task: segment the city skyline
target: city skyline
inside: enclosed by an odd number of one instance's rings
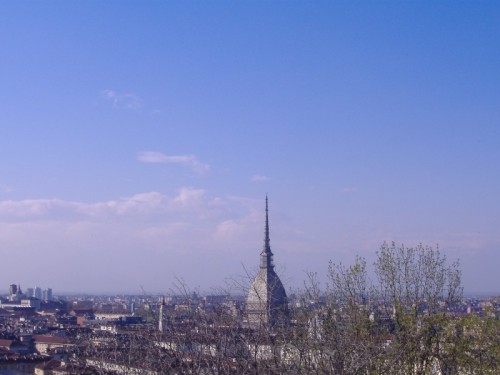
[[[0,255],[3,267],[0,289],[12,283],[49,285],[58,292],[91,292],[166,293],[181,278],[192,288],[224,287],[226,281],[258,270],[263,238],[264,197],[269,194],[271,241],[278,273],[286,288],[300,287],[308,271],[316,271],[324,282],[329,260],[350,264],[358,254],[372,263],[381,243],[395,241],[410,247],[421,243],[440,248],[450,262],[460,258],[465,293],[499,293],[500,252],[500,123],[500,75],[497,44],[500,39],[500,5],[496,3],[417,2],[251,2],[59,2],[41,3],[20,1],[0,4],[0,83]]]

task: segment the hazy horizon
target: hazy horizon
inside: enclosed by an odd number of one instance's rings
[[[264,234],[264,199],[269,194],[271,244],[277,269],[286,287],[300,288],[308,270],[325,277],[329,260],[350,264],[358,254],[372,264],[381,243],[394,241],[412,247],[421,243],[438,247],[452,261],[460,258],[465,292],[498,293],[500,282],[500,89],[498,46],[500,39],[500,3],[490,1],[476,2],[348,2],[344,1],[292,2],[171,1],[41,2],[17,1],[0,3],[0,46],[2,53],[0,76],[0,228],[1,290],[13,282],[25,287],[51,287],[56,295],[67,289],[96,293],[105,290],[140,293],[142,287],[150,293],[168,291],[179,276],[192,288],[208,289],[257,268]]]

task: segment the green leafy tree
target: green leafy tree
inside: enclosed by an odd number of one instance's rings
[[[461,280],[461,274],[458,261],[448,265],[445,256],[436,249],[421,244],[412,248],[396,245],[393,241],[392,245],[385,243],[381,246],[375,266],[380,297],[386,313],[391,315],[394,325],[394,340],[387,355],[387,360],[392,363],[394,368],[404,369],[404,373],[425,374],[433,373],[439,369],[439,360],[444,352],[442,344],[446,335],[447,328],[450,323],[449,308],[459,301],[462,295]]]

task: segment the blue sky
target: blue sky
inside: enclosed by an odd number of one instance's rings
[[[265,193],[270,197],[271,243],[280,274],[288,286],[300,286],[307,270],[326,275],[328,261],[351,263],[357,253],[371,262],[383,241],[395,241],[411,246],[421,243],[438,246],[450,259],[461,258],[465,292],[498,292],[500,255],[500,5],[494,1],[387,1],[263,2],[212,1],[152,1],[18,2],[0,3],[0,257],[4,266],[0,283],[50,287],[56,291],[109,291],[140,292],[141,285],[149,292],[169,291],[176,277],[204,290],[256,268],[263,238]]]

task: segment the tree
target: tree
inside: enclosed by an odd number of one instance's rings
[[[452,323],[448,311],[461,297],[462,291],[461,284],[461,274],[458,261],[448,265],[445,256],[436,249],[421,244],[413,248],[409,248],[402,245],[398,246],[393,241],[392,245],[385,243],[381,246],[375,266],[381,302],[385,309],[386,313],[390,314],[394,323],[394,342],[387,358],[396,368],[405,369],[405,373],[426,374],[435,370],[444,352],[442,345],[445,340],[447,326]]]
[[[328,271],[328,281],[326,318],[324,324],[324,348],[329,348],[327,358],[331,368],[329,372],[337,374],[367,374],[376,372],[379,366],[379,360],[382,349],[377,339],[380,335],[379,328],[375,323],[373,313],[375,298],[375,291],[368,279],[365,259],[356,256],[355,263],[349,267],[339,264],[330,263]]]
[[[458,374],[460,369],[462,373],[472,374],[489,375],[498,374],[500,370],[500,321],[491,311],[487,311],[487,315],[482,317],[473,314],[460,317],[454,320],[453,323],[448,325],[447,335],[440,360],[443,374]]]

